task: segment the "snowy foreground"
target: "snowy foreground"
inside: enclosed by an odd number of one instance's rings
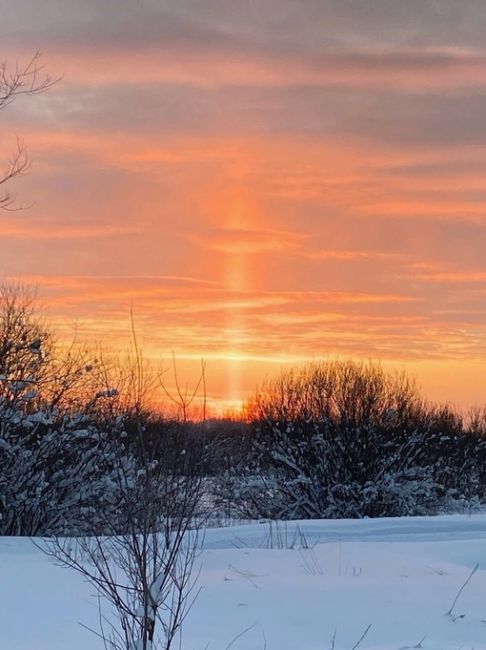
[[[193,650],[256,650],[330,650],[335,629],[335,650],[351,650],[370,623],[369,633],[359,646],[360,650],[395,650],[418,647],[427,650],[486,650],[486,515],[416,518],[296,522],[281,525],[255,524],[208,530],[201,559],[200,595],[185,625],[182,650]],[[0,538],[0,649],[8,650],[101,650],[103,644],[77,622],[97,627],[97,603],[92,590],[76,573],[55,566],[26,539]],[[480,567],[460,596],[451,617],[446,616],[459,589],[478,562]],[[297,523],[311,549],[300,548],[303,538],[294,535]]]

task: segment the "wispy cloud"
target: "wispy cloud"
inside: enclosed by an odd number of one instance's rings
[[[232,228],[224,229],[211,229],[202,234],[191,236],[194,241],[207,249],[212,249],[227,253],[244,254],[249,255],[266,252],[275,252],[282,253],[301,249],[307,237],[303,233],[269,230],[251,230]]]
[[[120,346],[128,342],[130,308],[150,355],[173,350],[191,367],[201,355],[210,359],[215,379],[212,396],[235,399],[250,390],[250,384],[281,363],[330,355],[372,357],[418,369],[438,396],[446,368],[454,368],[459,390],[480,394],[461,367],[472,367],[480,388],[486,375],[478,360],[486,358],[485,260],[486,234],[486,141],[482,125],[486,119],[486,19],[482,0],[428,2],[263,0],[256,9],[247,2],[145,0],[141,3],[122,3],[118,0],[19,0],[13,4],[0,0],[4,57],[14,62],[42,47],[49,72],[65,76],[49,93],[12,104],[2,115],[0,138],[5,159],[16,133],[26,140],[35,167],[16,187],[21,203],[34,204],[30,210],[0,216],[0,272],[38,285],[53,320],[66,337],[76,322],[80,336]]]

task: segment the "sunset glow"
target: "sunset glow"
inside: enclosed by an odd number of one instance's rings
[[[286,365],[324,358],[374,359],[416,375],[428,396],[463,406],[486,402],[486,197],[486,62],[484,2],[374,0],[342,2],[328,0],[192,1],[139,0],[0,0],[1,59],[26,61],[40,47],[49,73],[64,78],[45,94],[18,99],[0,114],[0,153],[7,161],[17,135],[24,139],[33,163],[31,172],[12,186],[25,210],[0,213],[0,273],[36,286],[57,331],[68,340],[76,329],[78,338],[120,350],[130,344],[130,310],[146,356],[164,364],[175,354],[184,381],[196,382],[202,357],[207,361],[208,399],[216,412],[238,409],[260,381]]]

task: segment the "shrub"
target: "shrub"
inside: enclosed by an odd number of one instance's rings
[[[369,363],[331,362],[311,365],[299,371],[291,370],[263,386],[249,405],[248,415],[253,425],[253,446],[249,457],[234,468],[232,488],[242,512],[254,516],[292,518],[391,516],[433,513],[457,503],[483,497],[484,471],[482,463],[486,446],[484,439],[465,430],[463,419],[447,407],[438,408],[424,403],[414,385],[405,376],[386,373],[379,365]]]

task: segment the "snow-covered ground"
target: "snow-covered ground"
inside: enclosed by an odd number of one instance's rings
[[[209,530],[206,536],[200,580],[202,590],[184,627],[183,650],[247,650],[330,650],[335,632],[335,650],[351,650],[367,627],[371,626],[359,650],[395,650],[418,647],[428,650],[486,650],[486,514],[398,519],[295,522],[280,525],[254,524]],[[103,644],[77,622],[96,627],[98,605],[92,590],[75,572],[54,566],[28,539],[4,538],[0,540],[0,650],[101,650]],[[459,589],[478,562],[480,567],[462,593],[453,612],[455,620],[445,615]],[[295,542],[297,525],[302,534]],[[301,548],[304,537],[310,549]]]

